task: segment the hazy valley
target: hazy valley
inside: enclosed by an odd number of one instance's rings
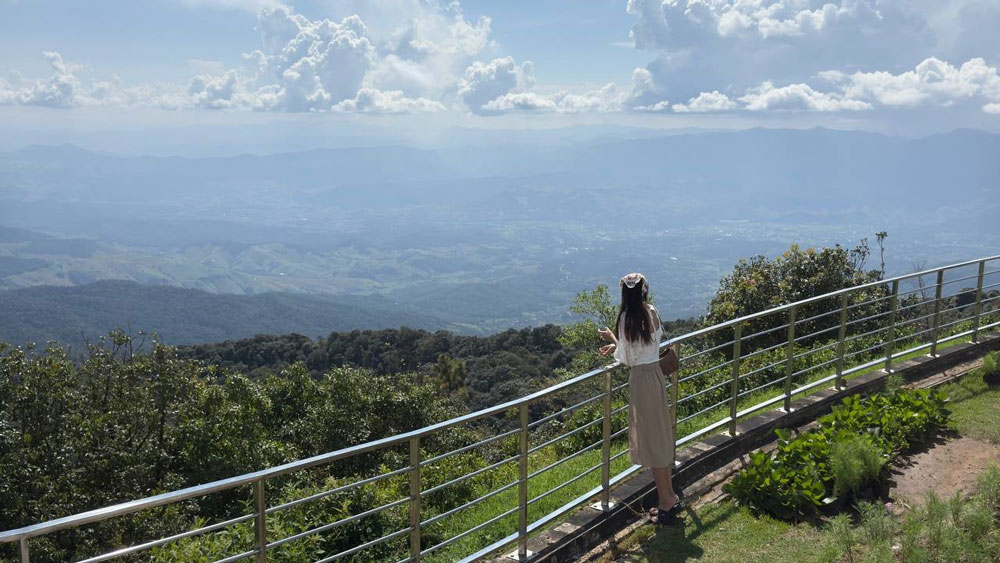
[[[516,138],[436,149],[397,146],[317,150],[271,155],[202,158],[126,157],[90,152],[74,146],[32,147],[0,154],[0,287],[11,290],[43,286],[81,286],[109,279],[241,295],[283,291],[320,296],[343,309],[318,308],[331,318],[326,324],[296,314],[291,324],[261,322],[260,331],[295,331],[311,334],[350,328],[340,321],[350,318],[357,328],[384,328],[395,323],[476,333],[569,320],[567,308],[575,292],[614,281],[621,271],[641,270],[650,275],[662,311],[674,318],[701,314],[719,279],[741,257],[782,252],[789,244],[850,246],[882,229],[888,231],[887,271],[891,274],[987,254],[1000,248],[1000,190],[993,181],[1000,172],[1000,135],[965,130],[913,141],[860,132],[759,130],[733,132],[696,132],[660,137],[559,138],[550,142]],[[116,323],[169,334],[168,341],[206,341],[224,333],[192,327],[190,339],[143,323],[140,316],[124,315]],[[6,307],[0,326],[10,336],[23,319]],[[8,302],[42,299],[45,293],[14,293]]]

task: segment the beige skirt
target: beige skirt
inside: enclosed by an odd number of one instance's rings
[[[630,399],[628,412],[629,426],[629,448],[631,460],[635,464],[651,467],[668,467],[674,464],[674,438],[668,411],[666,391],[664,377],[657,362],[630,367],[629,390]]]

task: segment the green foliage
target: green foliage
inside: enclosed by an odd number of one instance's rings
[[[608,285],[600,284],[593,290],[586,290],[578,293],[571,304],[570,311],[582,319],[577,322],[567,325],[559,337],[560,344],[566,349],[578,351],[567,372],[580,373],[610,362],[607,358],[601,356],[597,351],[598,347],[603,344],[598,337],[597,331],[605,327],[614,329],[619,307],[614,303]]]
[[[856,493],[865,485],[873,481],[877,480],[885,465],[886,459],[879,447],[875,445],[869,436],[861,435],[856,435],[833,443],[830,449],[830,469],[834,482],[834,493],[839,496],[848,492]]]
[[[0,529],[10,529],[154,494],[249,472],[418,428],[458,415],[457,404],[431,384],[418,384],[414,376],[389,376],[352,368],[336,368],[316,378],[300,363],[269,377],[253,379],[196,361],[180,359],[174,349],[156,344],[150,353],[133,353],[129,336],[116,332],[90,350],[90,356],[77,366],[56,346],[39,353],[0,345],[0,494]],[[32,541],[32,560],[59,561],[79,558],[95,546],[119,545],[189,530],[195,521],[231,517],[248,500],[245,490],[235,489],[166,508],[115,519],[97,526]],[[399,498],[403,485],[387,482],[337,499],[337,510],[309,503],[315,513],[287,518],[288,530],[324,522]],[[329,465],[327,470],[347,482],[405,464],[406,452],[390,448]],[[247,531],[238,527],[197,541],[194,547],[162,552],[167,560],[195,560],[200,549],[218,556],[223,546],[240,540]],[[430,482],[486,465],[483,459],[470,454],[451,457],[427,469]],[[470,430],[459,429],[424,440],[427,451],[446,451],[478,439]],[[324,481],[303,478],[291,485],[273,482],[279,489],[268,494],[272,501],[309,491],[318,492]],[[469,499],[473,490],[455,486],[447,498],[430,495],[428,508]],[[374,533],[388,529],[389,524],[369,517],[363,525]],[[364,534],[342,540],[341,549],[352,541],[379,537]],[[275,518],[274,525],[281,529],[284,517]],[[289,555],[288,561],[303,560],[299,555]]]
[[[723,489],[739,502],[759,511],[767,512],[780,518],[794,518],[810,514],[823,504],[825,497],[853,492],[882,476],[884,467],[894,455],[943,428],[947,424],[949,413],[942,393],[923,390],[898,390],[891,393],[882,393],[863,398],[855,395],[844,399],[843,403],[834,407],[831,414],[820,419],[817,427],[793,437],[790,431],[782,429],[776,430],[777,446],[773,454],[758,452],[751,454],[748,464]]]
[[[984,357],[982,366],[976,369],[982,376],[984,381],[989,385],[994,386],[1000,384],[1000,355],[996,352],[992,352]]]
[[[821,424],[852,433],[874,432],[876,440],[887,455],[896,455],[913,444],[921,442],[947,424],[950,414],[947,405],[947,398],[942,391],[918,390],[897,390],[893,392],[876,394],[865,397],[855,395],[845,398],[840,405],[835,406],[831,414],[820,419]]]
[[[772,260],[760,255],[740,260],[729,275],[720,280],[719,288],[710,303],[704,324],[712,325],[789,303],[882,279],[880,270],[863,271],[864,261],[858,259],[858,254],[867,250],[866,244],[851,252],[839,246],[817,250],[813,248],[803,250],[794,244],[787,252]],[[742,328],[744,336],[769,330],[787,322],[787,318],[771,315],[748,321]],[[771,333],[748,339],[743,343],[743,353],[771,346],[781,341],[784,335],[780,330]],[[839,298],[817,301],[797,311],[797,319],[806,319],[826,312],[839,305]],[[835,326],[840,321],[835,314],[797,325],[798,334],[809,334]],[[851,303],[859,304],[884,295],[885,287],[877,287],[851,293]],[[853,308],[852,316],[859,319],[878,312],[871,307],[884,308],[885,303]],[[732,340],[732,331],[720,331],[715,335],[716,345]]]
[[[336,368],[366,368],[383,375],[415,373],[418,378],[436,379],[440,388],[449,392],[475,410],[517,398],[552,383],[555,377],[574,361],[577,350],[564,348],[560,341],[564,330],[552,324],[540,327],[510,330],[487,336],[459,336],[446,331],[430,332],[405,328],[374,331],[360,330],[330,334],[326,337],[311,339],[295,334],[278,336],[260,335],[250,339],[179,348],[179,356],[231,369],[255,378],[277,374],[296,363],[303,363],[314,377]]]

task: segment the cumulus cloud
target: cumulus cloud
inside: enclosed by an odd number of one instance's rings
[[[408,98],[400,91],[383,91],[372,88],[362,88],[353,98],[341,101],[333,109],[339,111],[375,113],[400,113],[445,111],[445,106],[439,102],[423,98]]]
[[[793,84],[781,87],[776,87],[770,82],[765,82],[760,85],[750,89],[739,100],[745,104],[745,109],[753,111],[767,110],[816,111],[826,112],[846,110],[862,110],[871,109],[871,105],[865,102],[849,99],[833,94],[816,91],[808,85],[803,83]]]
[[[260,36],[260,48],[244,54],[241,66],[227,69],[219,62],[191,58],[187,63],[197,74],[186,85],[146,85],[124,88],[116,80],[88,82],[79,77],[80,68],[64,63],[59,53],[45,53],[54,72],[49,80],[4,79],[0,84],[0,103],[67,107],[85,105],[126,105],[171,108],[239,109],[297,112],[332,111],[382,112],[441,111],[461,87],[471,88],[469,100],[500,86],[503,77],[475,76],[469,84],[467,70],[484,51],[493,47],[489,17],[467,21],[458,2],[443,5],[415,0],[360,5],[375,21],[382,34],[376,36],[357,13],[338,19],[310,19],[278,1],[190,0],[191,4],[204,4],[225,8],[259,9],[256,28]],[[515,88],[530,87],[531,64],[518,65]],[[497,96],[509,90],[497,90]]]
[[[487,63],[476,61],[466,68],[463,78],[459,84],[458,96],[471,111],[477,113],[482,112],[485,105],[498,98],[514,91],[520,91],[534,84],[533,65],[529,60],[518,65],[511,56],[494,59]],[[530,100],[524,99],[520,103],[530,104]]]
[[[982,110],[986,113],[991,114],[995,114],[1000,115],[1000,103],[990,103],[983,105]]]
[[[656,57],[645,66],[649,74],[644,100],[635,100],[634,106],[649,106],[666,99],[686,100],[696,97],[702,92],[741,92],[766,80],[779,84],[809,83],[819,72],[833,69],[851,73],[860,69],[896,69],[933,56],[948,56],[969,41],[963,37],[946,40],[955,24],[953,11],[940,3],[918,0],[629,0],[625,9],[637,18],[631,32],[636,48],[654,52]],[[970,4],[980,0],[957,0],[957,4]]]
[[[696,97],[690,99],[687,104],[673,104],[672,109],[676,112],[720,112],[733,110],[739,108],[738,104],[725,95],[716,90],[711,92],[702,92]]]
[[[45,81],[39,80],[33,81],[21,88],[11,90],[9,97],[16,103],[27,105],[33,105],[57,107],[69,107],[78,104],[82,99],[81,86],[77,73],[82,67],[65,63],[58,52],[47,51],[42,54],[48,61],[53,72],[49,80]]]
[[[869,101],[891,107],[915,107],[927,104],[945,105],[978,98],[984,98],[991,101],[1000,99],[1000,77],[996,67],[990,67],[983,58],[974,58],[957,67],[947,62],[931,57],[917,64],[914,70],[895,74],[887,72],[857,72],[850,74],[833,71],[821,73],[821,77],[837,85],[847,98]]]
[[[598,112],[609,112],[620,111],[625,96],[619,92],[614,83],[610,83],[599,89],[590,91],[580,94],[575,94],[564,91],[560,91],[553,94],[544,94],[536,92],[512,92],[504,94],[481,106],[478,112],[484,114],[513,112],[517,111],[534,112],[545,111],[563,113]]]
[[[177,89],[167,86],[155,87],[148,85],[124,87],[116,77],[106,80],[91,80],[84,77],[84,67],[66,62],[60,53],[48,51],[42,53],[49,63],[52,73],[48,79],[26,79],[16,72],[10,72],[0,82],[0,105],[27,105],[60,108],[101,105],[129,106],[134,105],[169,105],[169,100],[175,98]]]

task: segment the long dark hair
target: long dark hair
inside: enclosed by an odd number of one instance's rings
[[[645,306],[648,299],[649,289],[646,281],[643,277],[631,288],[621,283],[621,301],[616,326],[616,334],[622,335],[630,342],[642,342],[648,344],[652,342],[652,322],[648,311]],[[624,318],[624,327],[621,326]]]

